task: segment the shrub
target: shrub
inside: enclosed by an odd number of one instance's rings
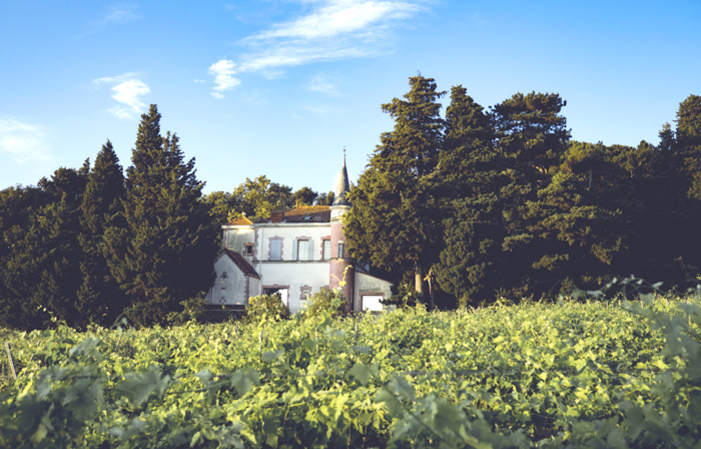
[[[319,316],[325,313],[333,318],[343,314],[345,310],[345,301],[340,289],[334,291],[328,288],[323,288],[318,292],[313,294],[309,298],[307,306],[303,312],[304,318],[307,319]]]
[[[259,323],[265,321],[279,321],[290,316],[289,308],[283,303],[279,295],[274,294],[272,295],[262,295],[249,298],[248,303],[245,307],[246,314],[241,321],[244,323]]]

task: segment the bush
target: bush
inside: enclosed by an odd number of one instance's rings
[[[248,303],[245,307],[246,314],[242,319],[242,323],[259,323],[265,321],[279,321],[290,316],[289,308],[283,303],[279,295],[274,294],[272,295],[262,295],[249,298]]]
[[[303,312],[304,318],[307,319],[319,316],[322,314],[329,314],[330,317],[336,317],[342,315],[345,310],[345,300],[340,289],[334,291],[328,288],[322,288],[320,291],[309,297],[309,302]]]

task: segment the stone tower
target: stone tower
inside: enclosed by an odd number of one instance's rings
[[[353,262],[348,253],[343,232],[344,225],[342,220],[342,216],[351,209],[351,205],[347,197],[350,190],[350,186],[346,166],[345,148],[344,150],[343,165],[335,192],[335,198],[333,204],[330,208],[331,216],[331,247],[330,276],[329,285],[331,289],[335,289],[339,287],[342,281],[346,281],[341,289],[346,302],[346,313],[352,313],[354,309],[354,282],[355,276]]]

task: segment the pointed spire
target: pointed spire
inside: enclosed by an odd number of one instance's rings
[[[343,164],[336,189],[335,194],[335,198],[332,206],[350,206],[347,196],[350,191],[350,185],[346,165],[346,150],[344,146],[343,153]]]

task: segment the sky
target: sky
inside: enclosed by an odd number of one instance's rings
[[[349,176],[354,181],[364,169],[383,132],[392,131],[393,121],[380,107],[409,91],[408,78],[418,74],[435,79],[441,91],[462,84],[472,98],[487,109],[519,92],[555,92],[568,102],[563,112],[574,140],[637,146],[642,139],[657,145],[659,131],[666,121],[673,125],[679,103],[692,94],[701,96],[701,1],[620,1],[314,0],[147,1],[123,2],[76,0],[1,0],[0,5],[0,190],[15,185],[34,185],[60,167],[80,167],[87,158],[92,161],[109,138],[124,168],[129,166],[141,114],[155,103],[162,115],[161,130],[177,133],[186,159],[195,158],[198,179],[206,182],[205,192],[230,191],[249,178],[265,175],[272,181],[298,189],[306,185],[319,192],[332,191],[346,147]],[[448,94],[440,100],[446,110]]]

